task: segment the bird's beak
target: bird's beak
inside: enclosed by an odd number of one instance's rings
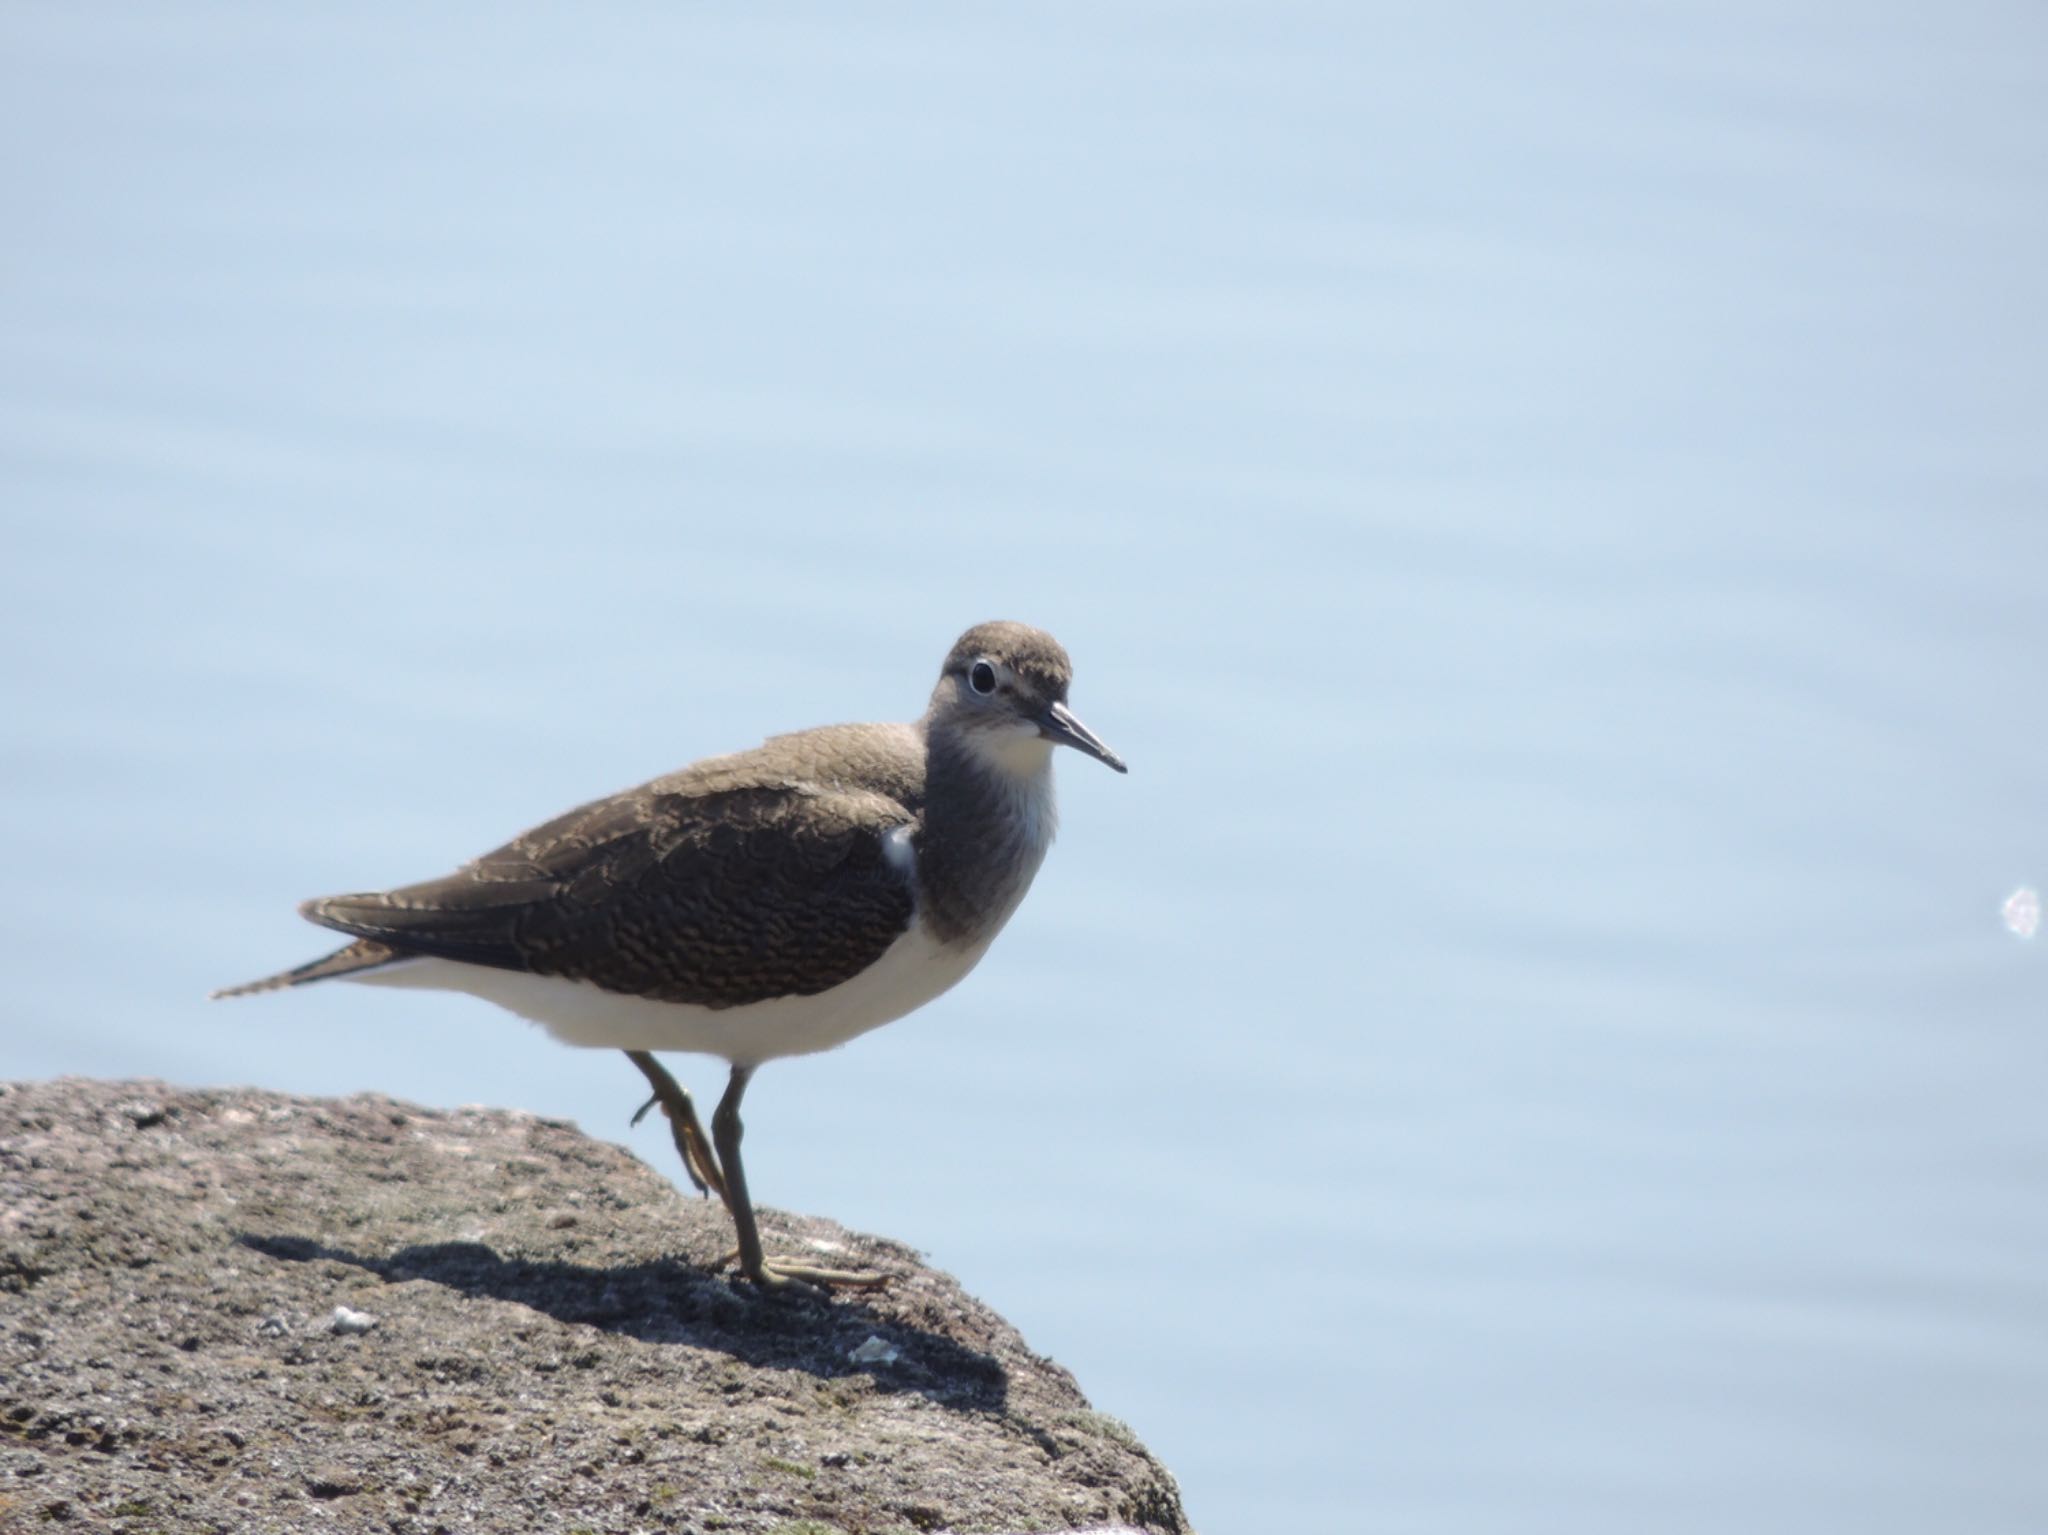
[[[1039,721],[1042,737],[1055,743],[1073,747],[1098,760],[1120,773],[1127,773],[1127,764],[1078,719],[1063,702],[1055,701],[1048,706]]]

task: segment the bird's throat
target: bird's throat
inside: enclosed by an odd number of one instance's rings
[[[986,944],[1021,903],[1052,841],[1057,823],[1049,742],[1024,742],[1041,748],[1032,764],[1015,745],[994,746],[935,732],[928,751],[926,798],[917,852],[920,908],[928,929],[945,943]]]

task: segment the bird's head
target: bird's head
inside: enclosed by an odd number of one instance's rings
[[[1044,770],[1054,745],[1068,745],[1123,773],[1128,766],[1072,713],[1066,701],[1073,668],[1065,649],[1049,634],[1019,623],[998,621],[978,625],[961,636],[947,657],[931,700],[930,721],[951,731],[985,761],[1021,778]]]

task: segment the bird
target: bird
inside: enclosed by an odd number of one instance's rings
[[[465,993],[493,1002],[572,1046],[623,1050],[653,1092],[633,1122],[658,1102],[693,1186],[722,1200],[734,1225],[739,1272],[763,1291],[876,1287],[885,1277],[765,1254],[742,1163],[740,1103],[754,1072],[768,1060],[829,1050],[930,1003],[973,970],[1022,901],[1056,833],[1053,751],[1068,746],[1122,774],[1128,765],[1070,710],[1071,659],[1052,635],[1021,623],[995,620],[969,628],[949,649],[923,715],[912,722],[828,725],[771,737],[754,749],[710,758],[554,817],[443,877],[388,890],[311,899],[301,915],[352,940],[330,955],[214,994],[228,998],[334,980]],[[697,1053],[725,1060],[730,1071],[707,1136],[690,1097],[655,1052]]]

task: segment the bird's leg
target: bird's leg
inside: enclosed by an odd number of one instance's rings
[[[714,1113],[712,1129],[718,1159],[724,1175],[724,1199],[734,1222],[739,1244],[738,1257],[743,1274],[765,1290],[791,1286],[835,1286],[853,1288],[876,1288],[886,1283],[886,1275],[873,1272],[827,1269],[781,1259],[765,1259],[754,1212],[747,1190],[739,1146],[743,1132],[738,1108],[753,1067],[734,1065],[726,1091]]]
[[[673,1140],[693,1184],[701,1195],[716,1192],[722,1200],[728,1202],[724,1180],[710,1143],[696,1115],[691,1097],[650,1052],[629,1049],[625,1053],[647,1079],[654,1095],[632,1116],[634,1125],[658,1102],[670,1124]]]

